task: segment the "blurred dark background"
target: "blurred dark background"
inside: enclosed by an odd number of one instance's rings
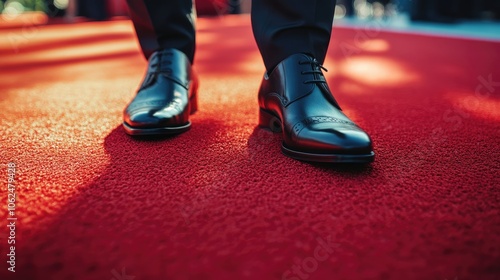
[[[413,20],[422,21],[445,22],[453,22],[465,19],[474,20],[500,20],[500,0],[404,0],[348,0],[338,0],[337,5],[344,8],[346,16],[359,16],[363,17],[367,15],[373,17],[377,16],[377,7],[383,7],[385,12],[381,16],[389,16],[394,13],[405,13]]]
[[[399,14],[403,14],[413,21],[423,21],[447,23],[452,23],[462,20],[478,20],[495,21],[500,20],[500,0],[370,0],[337,0],[336,17],[355,17],[364,18],[391,17]],[[0,13],[18,13],[34,11],[43,11],[51,17],[75,17],[80,16],[95,20],[105,20],[113,16],[123,16],[127,15],[125,0],[5,0],[0,0]],[[198,15],[205,16],[238,13],[246,13],[250,11],[251,0],[196,0]]]

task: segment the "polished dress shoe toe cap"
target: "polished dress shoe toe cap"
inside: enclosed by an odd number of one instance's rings
[[[333,125],[328,123],[321,123],[317,124],[313,124],[305,127],[298,132],[294,131],[290,134],[291,141],[285,141],[283,145],[289,148],[305,152],[329,154],[364,154],[372,152],[372,143],[369,135],[353,124],[347,124],[337,123]]]
[[[189,123],[186,121],[180,121],[176,110],[166,108],[161,110],[140,110],[133,112],[129,114],[125,117],[125,122],[131,126],[139,128],[151,128],[163,126],[177,126]]]

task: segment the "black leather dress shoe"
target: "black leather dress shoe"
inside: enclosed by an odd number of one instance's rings
[[[194,113],[197,109],[197,91],[198,83],[197,78],[192,69],[190,62],[184,53],[175,49],[165,49],[152,54],[149,60],[147,72],[143,81],[135,97],[126,108],[124,112],[124,121],[123,126],[127,134],[134,135],[148,135],[177,134],[187,131],[190,127],[189,115]]]
[[[260,120],[259,126],[282,132],[283,137],[282,152],[287,156],[300,160],[318,162],[348,162],[359,163],[372,162],[374,158],[371,139],[362,129],[355,124],[342,112],[340,107],[333,97],[322,72],[324,68],[313,58],[305,54],[295,54],[282,61],[270,74],[266,73],[262,82],[259,92]]]

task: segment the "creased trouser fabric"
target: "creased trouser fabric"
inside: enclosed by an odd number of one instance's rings
[[[310,53],[322,63],[326,56],[332,28],[335,0],[252,0],[252,27],[256,41],[267,69],[271,69],[285,58],[296,53]],[[195,10],[191,0],[128,0],[131,15],[143,53],[148,57],[156,50],[166,48],[173,48],[183,51],[193,62],[195,50]]]

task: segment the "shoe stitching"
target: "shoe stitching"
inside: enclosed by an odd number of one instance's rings
[[[356,126],[356,124],[352,122],[343,120],[337,118],[326,116],[312,116],[314,117],[309,117],[295,124],[292,129],[297,135],[307,126],[312,125],[310,124],[329,123],[338,123]]]
[[[151,101],[148,101],[132,102],[128,109],[130,111],[132,111],[140,109],[146,107],[152,107],[150,106],[159,107],[164,107],[169,103],[165,100],[155,100]]]

